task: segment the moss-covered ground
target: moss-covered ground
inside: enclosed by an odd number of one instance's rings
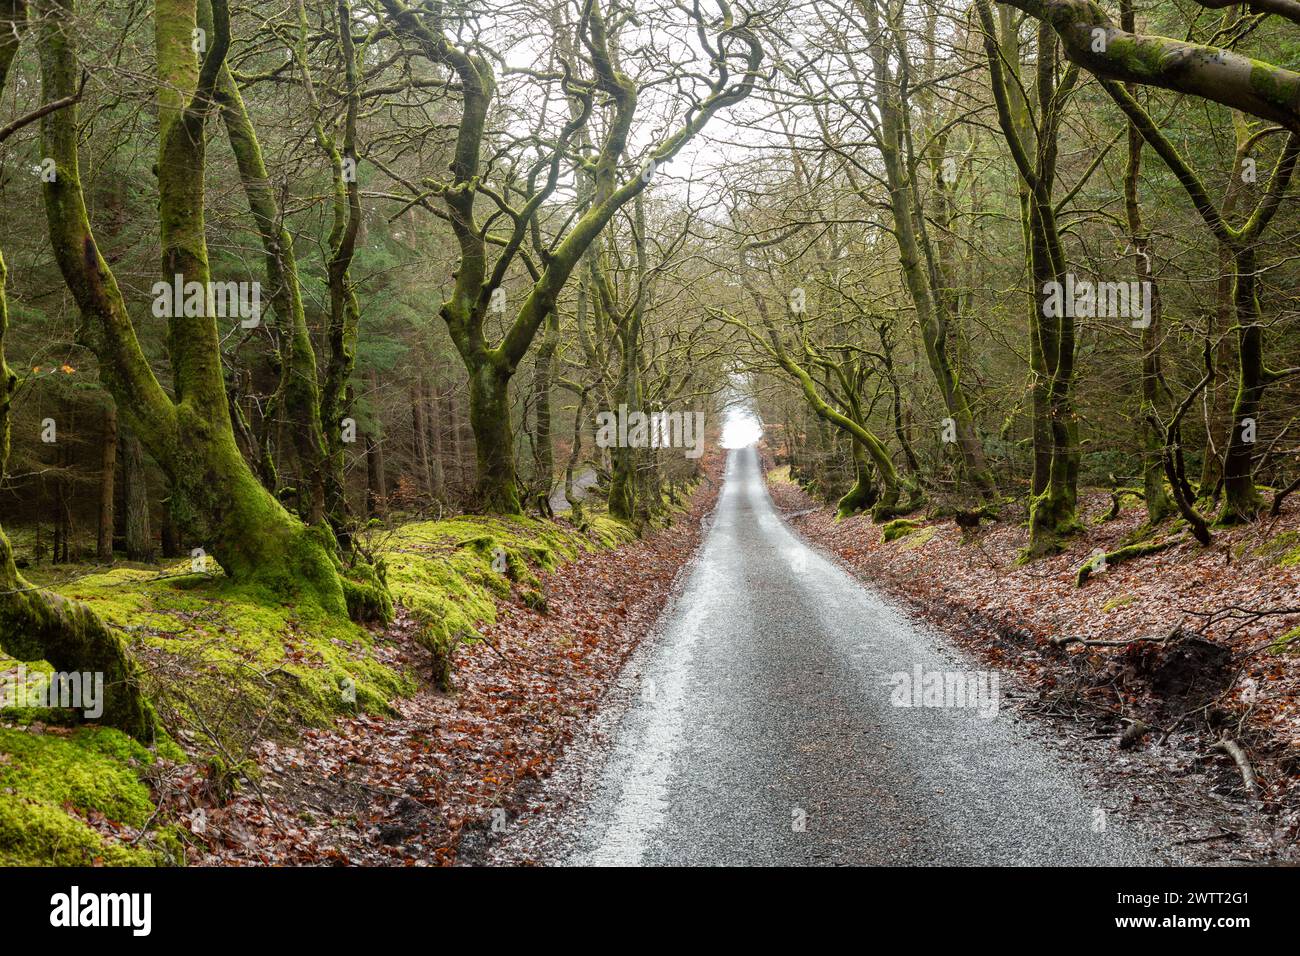
[[[447,520],[403,525],[385,545],[388,584],[398,604],[408,609],[423,628],[422,640],[432,645],[459,638],[474,639],[480,625],[495,621],[495,599],[510,595],[512,585],[526,595],[537,593],[536,570],[547,571],[575,557],[583,549],[615,547],[633,537],[626,526],[600,515],[588,517],[585,534],[565,525],[524,517],[463,516]]]
[[[74,730],[0,725],[0,865],[151,865],[179,861],[179,843],[168,827],[157,828],[136,844],[114,838],[110,833],[118,824],[140,829],[153,814],[155,801],[140,774],[158,759],[154,753],[114,729],[87,727]]]
[[[385,713],[396,698],[413,691],[416,677],[393,667],[373,631],[310,606],[296,606],[268,592],[235,584],[219,573],[194,573],[188,560],[156,566],[122,563],[107,569],[73,565],[28,567],[32,582],[88,604],[125,638],[143,669],[145,688],[169,735],[148,748],[114,730],[76,724],[76,714],[11,707],[0,711],[0,865],[153,865],[181,860],[179,839],[156,809],[149,771],[168,761],[249,769],[243,761],[258,734],[292,735],[297,727],[326,725],[335,715],[356,712]],[[515,591],[544,607],[538,575],[592,549],[616,547],[634,536],[626,526],[594,513],[580,527],[523,517],[462,516],[440,521],[406,523],[383,535],[377,546],[394,599],[417,622],[426,645],[476,639],[479,628],[494,621],[496,600]],[[0,652],[0,677],[22,666],[38,677],[46,663],[9,661]]]

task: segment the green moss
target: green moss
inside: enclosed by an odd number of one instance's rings
[[[255,584],[239,585],[221,575],[187,574],[188,561],[160,574],[123,568],[84,578],[63,589],[66,595],[86,602],[108,622],[141,644],[182,658],[196,679],[185,689],[187,693],[238,694],[253,708],[269,708],[278,723],[325,724],[333,714],[352,711],[355,706],[339,688],[347,682],[356,689],[356,706],[373,713],[386,710],[392,698],[410,689],[410,681],[372,658],[373,638],[365,629],[312,603],[296,605],[273,590]]]
[[[373,634],[315,602],[301,603],[268,583],[237,583],[220,574],[192,573],[188,560],[162,569],[125,566],[58,583],[59,593],[87,604],[140,655],[162,663],[145,671],[145,689],[185,726],[195,727],[198,714],[224,738],[233,734],[236,754],[248,743],[237,715],[250,715],[258,733],[325,724],[335,715],[360,708],[377,713],[415,686],[412,676],[399,674],[375,658]],[[184,858],[177,835],[158,820],[139,846],[131,847],[101,836],[87,821],[103,818],[139,828],[154,812],[149,790],[137,772],[159,758],[208,760],[208,754],[186,755],[168,738],[152,752],[119,732],[98,728],[64,730],[47,726],[43,734],[0,724],[0,864],[117,865],[151,864]],[[381,551],[372,584],[386,577],[392,592],[423,624],[422,639],[443,652],[448,687],[455,646],[494,619],[496,601],[517,589],[527,606],[547,611],[539,576],[586,551],[612,548],[635,539],[631,528],[594,513],[580,528],[523,517],[465,517],[407,525],[395,531]],[[3,717],[50,724],[58,712],[16,713],[10,709]],[[31,674],[50,670],[44,661],[26,665]],[[255,718],[269,713],[273,720],[264,726]],[[240,768],[229,768],[225,776],[236,780]]]
[[[131,847],[102,835],[84,821],[91,814],[134,827],[144,826],[154,809],[150,793],[136,772],[154,759],[146,749],[117,730],[87,727],[71,734],[37,733],[6,726],[0,728],[0,865],[89,865],[100,862],[115,865],[152,865],[173,851],[156,844]]]
[[[937,526],[926,526],[906,536],[899,546],[900,550],[914,550],[921,547],[934,538],[938,532]]]
[[[23,706],[0,707],[0,719],[12,723],[26,725],[36,721],[47,724],[72,726],[79,722],[81,716],[75,710],[64,708],[50,708]],[[29,692],[38,694],[42,692],[54,668],[46,661],[31,661],[27,662],[9,659],[0,653],[0,675],[4,675],[9,682],[17,681],[18,667],[25,669],[25,684]]]
[[[1103,605],[1103,612],[1110,612],[1116,610],[1134,603],[1137,599],[1136,595],[1126,594],[1112,599]]]
[[[1274,537],[1253,551],[1254,556],[1264,559],[1280,567],[1292,567],[1300,564],[1300,531],[1286,531]]]
[[[35,733],[13,728],[0,729],[0,789],[13,788],[36,800],[61,806],[66,803],[101,812],[111,819],[135,825],[142,824],[154,808],[147,789],[127,766],[132,762],[144,766],[153,760],[147,750],[118,731],[102,728],[83,728],[68,736],[50,733]]]
[[[409,524],[396,531],[385,553],[389,585],[396,600],[409,609],[422,624],[421,640],[428,646],[443,651],[460,639],[477,637],[480,628],[495,622],[495,601],[510,594],[512,583],[518,585],[526,603],[542,611],[546,606],[536,571],[550,571],[584,551],[611,548],[634,539],[634,534],[627,525],[595,514],[579,530],[566,525],[520,516],[464,516],[442,521]]]
[[[350,619],[361,623],[372,622],[386,625],[392,621],[394,616],[394,606],[386,581],[386,564],[381,560],[375,564],[359,564],[350,572],[352,576],[341,575],[340,580],[344,593]]]
[[[121,568],[76,579],[59,587],[64,595],[84,602],[139,648],[167,653],[182,660],[182,671],[194,677],[181,688],[182,710],[216,704],[234,693],[249,710],[271,710],[276,724],[289,729],[300,724],[323,725],[334,715],[356,710],[384,712],[393,698],[413,689],[412,680],[375,660],[371,633],[312,602],[300,604],[276,589],[256,583],[238,584],[218,574],[193,574],[187,560],[161,570]],[[517,585],[533,607],[545,609],[538,576],[589,549],[614,547],[634,538],[630,528],[595,514],[580,531],[566,525],[523,517],[464,517],[406,525],[395,532],[383,552],[379,570],[394,595],[422,622],[428,642],[475,635],[479,626],[494,620],[495,603]]]
[[[1027,547],[1021,551],[1017,558],[1017,563],[1022,565],[1038,559],[1059,553],[1065,549],[1065,539],[1083,530],[1083,525],[1077,518],[1075,498],[1060,483],[1050,482],[1045,490],[1031,499],[1029,510],[1030,541]]]
[[[1269,650],[1275,654],[1290,653],[1295,651],[1300,645],[1300,626],[1297,626],[1279,637],[1271,643]]]
[[[604,515],[588,515],[585,524],[585,531],[603,547],[607,549],[613,549],[634,539],[635,533],[628,525]]]
[[[1292,109],[1298,92],[1292,78],[1272,64],[1250,58],[1250,74],[1249,81],[1252,88],[1257,94],[1279,106],[1288,109]]]
[[[881,526],[882,541],[886,543],[899,539],[923,527],[922,522],[910,519],[901,518],[887,522]]]
[[[1162,540],[1124,546],[1104,555],[1104,565],[1093,557],[1080,566],[1076,574],[1076,587],[1083,587],[1092,576],[1106,569],[1134,559],[1156,554],[1175,546],[1183,540],[1184,535],[1178,535]]]

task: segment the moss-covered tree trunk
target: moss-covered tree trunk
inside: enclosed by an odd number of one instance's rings
[[[874,471],[870,455],[866,447],[856,438],[851,441],[852,455],[855,473],[855,483],[837,503],[837,517],[844,518],[871,509],[880,496],[874,481]]]
[[[987,0],[977,0],[976,9],[985,33],[984,46],[1000,126],[1022,183],[1021,208],[1029,271],[1034,283],[1029,320],[1033,403],[1034,471],[1029,513],[1030,539],[1024,557],[1034,558],[1061,550],[1064,537],[1078,531],[1077,486],[1079,463],[1078,424],[1073,405],[1076,324],[1069,308],[1053,306],[1052,290],[1063,285],[1068,268],[1057,222],[1053,191],[1056,173],[1060,114],[1077,79],[1077,68],[1067,68],[1058,79],[1057,41],[1049,25],[1040,24],[1037,33],[1037,61],[1032,89],[1036,99],[1036,117],[1031,121],[1019,91],[1022,85],[1005,81],[1005,70],[1017,71],[1020,58],[1018,35],[1004,8],[1000,30]]]
[[[55,162],[57,176],[43,185],[52,248],[65,280],[82,313],[99,324],[104,340],[102,355],[107,383],[121,412],[171,480],[171,513],[185,539],[206,549],[233,579],[259,584],[284,597],[309,600],[330,611],[346,611],[344,588],[329,536],[314,532],[280,506],[251,471],[236,445],[225,389],[217,318],[210,314],[169,316],[167,343],[173,376],[173,394],[169,396],[155,376],[139,344],[115,276],[98,249],[90,226],[80,182],[77,111],[74,105],[42,117],[43,149]],[[169,284],[177,276],[206,290],[210,277],[204,228],[205,119],[214,104],[214,92],[229,41],[225,0],[212,0],[213,22],[201,65],[195,50],[196,11],[193,0],[160,0],[154,14],[159,91],[159,139],[158,170],[162,274]],[[76,95],[79,73],[70,0],[44,0],[40,29],[43,98],[48,103]]]
[[[513,514],[523,513],[519,495],[514,450],[514,436],[509,395],[510,373],[489,357],[484,357],[469,368],[469,416],[475,439],[477,469],[476,500],[480,507],[490,513]]]
[[[1251,520],[1264,508],[1264,501],[1257,488],[1254,477],[1254,452],[1261,402],[1270,377],[1264,362],[1264,340],[1259,311],[1256,262],[1253,248],[1238,249],[1235,259],[1234,297],[1238,330],[1238,383],[1232,411],[1232,428],[1224,464],[1224,504],[1217,523],[1228,525]]]
[[[1030,502],[1029,525],[1030,536],[1026,556],[1032,558],[1056,552],[1062,547],[1062,539],[1080,529],[1077,515],[1078,425],[1072,402],[1074,335],[1074,320],[1067,315],[1049,316],[1046,291],[1049,283],[1064,281],[1064,274],[1058,270],[1052,250],[1055,228],[1051,211],[1031,195],[1030,205],[1033,265],[1031,271],[1035,278],[1034,312],[1031,318],[1031,344],[1035,357],[1035,457],[1034,492]]]
[[[57,672],[89,672],[102,674],[105,697],[100,721],[146,741],[152,740],[155,723],[154,712],[140,691],[137,671],[121,639],[88,607],[32,585],[17,572],[9,539],[0,527],[0,650],[22,661],[46,660]],[[0,253],[0,477],[4,474],[10,447],[10,406],[17,381],[4,360],[4,340],[8,327],[5,262]],[[26,21],[26,5],[18,0],[0,0],[0,87],[2,91]]]
[[[635,253],[634,300],[622,315],[616,315],[616,336],[620,351],[620,373],[616,399],[621,411],[625,408],[628,415],[643,413],[644,399],[642,379],[642,335],[647,276],[647,259],[645,243],[645,217],[643,196],[639,193],[633,200],[633,242]],[[609,510],[612,517],[631,522],[636,519],[644,490],[640,485],[641,463],[646,454],[641,448],[619,446],[612,453],[613,465],[609,495]],[[606,310],[615,312],[615,304],[602,270],[600,276]]]
[[[1294,134],[1300,134],[1300,73],[1224,49],[1156,35],[1136,34],[1116,27],[1102,7],[1090,0],[1003,0],[1007,4],[1051,25],[1064,43],[1067,57],[1099,77],[1158,87],[1203,98],[1277,123]],[[1283,4],[1284,9],[1294,9],[1294,4]]]
[[[640,449],[621,444],[612,449],[611,456],[613,465],[608,496],[609,515],[619,520],[631,521],[636,517],[639,493],[638,480]],[[618,331],[622,354],[619,384],[615,394],[620,411],[625,409],[628,415],[642,412],[642,391],[639,370],[639,320],[630,327]]]
[[[1234,301],[1235,273],[1233,246],[1216,236],[1219,264],[1215,293],[1215,304],[1207,334],[1214,346],[1214,362],[1205,409],[1206,444],[1199,483],[1199,498],[1216,499],[1223,477],[1223,466],[1232,431],[1231,415],[1233,392],[1230,387],[1232,370],[1237,364],[1233,331],[1235,308]],[[1233,111],[1233,124],[1236,141],[1236,154],[1231,175],[1224,191],[1221,212],[1226,217],[1232,215],[1245,190],[1243,170],[1257,139],[1251,135],[1246,118],[1240,111]],[[1131,33],[1134,28],[1132,22],[1126,20],[1122,26]]]
[[[1161,383],[1162,308],[1152,257],[1152,239],[1144,226],[1139,198],[1139,186],[1144,140],[1140,131],[1130,120],[1127,131],[1128,154],[1124,178],[1125,209],[1134,256],[1135,277],[1150,294],[1150,314],[1140,332],[1141,360],[1141,397],[1139,421],[1143,445],[1142,474],[1145,502],[1149,523],[1158,524],[1177,510],[1165,487],[1163,459],[1164,442],[1152,419],[1158,409]],[[1133,30],[1134,14],[1132,0],[1122,0],[1121,21],[1125,29]],[[1127,92],[1134,96],[1136,88],[1130,85]]]
[[[542,340],[537,349],[533,387],[533,403],[535,419],[534,458],[537,485],[539,493],[549,497],[555,486],[555,457],[553,431],[553,418],[551,394],[556,372],[556,356],[560,342],[559,315],[553,310],[546,322]]]
[[[225,66],[218,73],[215,94],[251,213],[263,243],[270,304],[278,324],[280,383],[268,409],[288,436],[298,462],[299,514],[315,524],[324,518],[327,506],[326,481],[328,458],[321,414],[321,393],[318,382],[317,359],[305,316],[292,237],[283,225],[255,130],[237,85]]]
[[[1237,364],[1235,345],[1233,292],[1234,280],[1234,257],[1230,246],[1219,241],[1219,274],[1216,282],[1215,305],[1206,334],[1214,344],[1214,369],[1205,408],[1206,443],[1198,485],[1200,498],[1215,499],[1223,476],[1223,461],[1230,441],[1233,370]]]
[[[879,144],[889,195],[889,202],[904,280],[911,300],[915,308],[928,363],[954,427],[956,443],[967,478],[982,497],[997,492],[965,389],[954,367],[950,342],[955,322],[945,284],[941,256],[932,248],[926,228],[926,216],[912,167],[904,160],[904,153],[912,152],[906,113],[909,103],[898,104],[899,90],[911,85],[909,60],[899,57],[886,45],[894,24],[881,22],[876,0],[860,0],[859,7],[864,12],[874,37],[870,50],[875,80],[874,86],[881,120]]]
[[[1176,508],[1166,487],[1163,463],[1163,442],[1149,416],[1158,408],[1162,381],[1160,350],[1161,346],[1162,325],[1158,317],[1161,311],[1157,283],[1151,271],[1149,240],[1144,239],[1135,244],[1139,281],[1149,282],[1153,301],[1150,324],[1142,330],[1140,341],[1143,354],[1141,368],[1142,390],[1139,425],[1143,443],[1143,458],[1142,473],[1145,504],[1149,523],[1156,524],[1175,513]]]
[[[571,514],[574,520],[580,522],[583,516],[583,504],[578,498],[575,483],[576,473],[583,454],[583,424],[590,397],[590,386],[578,389],[570,452],[564,468],[563,485],[565,498],[571,509]]]
[[[353,16],[348,0],[337,0],[335,7],[336,29],[344,71],[345,111],[341,142],[326,131],[307,60],[308,23],[305,4],[298,0],[300,31],[297,50],[309,99],[314,112],[317,143],[330,162],[333,197],[327,276],[330,310],[327,332],[328,354],[321,389],[319,416],[324,437],[325,458],[322,463],[325,513],[338,539],[346,546],[350,538],[352,522],[345,481],[344,421],[348,411],[349,382],[354,369],[359,329],[360,309],[350,272],[361,224],[360,186],[357,174],[357,119],[360,105],[359,68],[360,59],[353,45]]]

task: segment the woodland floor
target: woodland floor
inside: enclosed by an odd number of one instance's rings
[[[883,542],[881,528],[862,515],[837,522],[831,509],[813,499],[780,468],[769,471],[769,490],[778,508],[804,538],[837,557],[862,580],[878,587],[983,660],[1016,679],[1019,713],[1043,720],[1126,804],[1202,860],[1249,862],[1294,861],[1300,854],[1300,643],[1293,639],[1300,619],[1300,511],[1293,503],[1278,518],[1217,534],[1209,549],[1189,541],[1157,554],[1111,566],[1078,588],[1076,573],[1097,549],[1113,550],[1145,520],[1141,506],[1126,508],[1114,521],[1099,521],[1111,506],[1107,492],[1084,493],[1081,502],[1086,528],[1061,555],[1019,566],[1015,557],[1028,538],[1025,525],[1000,521],[968,536],[950,520],[926,521],[893,542]],[[1235,762],[1212,746],[1226,736],[1243,745],[1261,785],[1258,800],[1250,800]],[[1119,746],[1127,720],[1137,718],[1152,726],[1135,746]],[[1109,642],[1151,637],[1118,646],[1052,645],[1059,635]],[[1296,612],[1257,617],[1231,609]]]
[[[671,590],[673,579],[698,545],[701,521],[716,499],[718,461],[712,461],[686,512],[674,516],[673,523],[617,550],[592,550],[540,577],[548,612],[532,610],[517,591],[498,603],[495,623],[481,628],[482,640],[465,645],[455,657],[455,692],[439,693],[427,679],[430,655],[414,638],[416,627],[405,610],[376,642],[381,658],[396,670],[421,674],[416,692],[395,701],[397,715],[341,717],[329,729],[311,729],[294,742],[265,741],[256,749],[260,787],[243,790],[224,806],[212,807],[198,769],[177,782],[171,801],[204,809],[191,861],[203,865],[447,865],[456,863],[463,842],[472,834],[504,828],[516,815],[544,812],[546,805],[533,799],[538,781],[550,773],[568,741],[579,732],[641,638],[650,631]]]
[[[567,797],[550,779],[571,743],[590,733],[631,655],[653,629],[680,572],[697,548],[718,492],[721,456],[706,461],[706,478],[670,525],[629,543],[592,531],[605,543],[565,550],[582,535],[564,525],[531,524],[517,541],[522,555],[545,538],[564,560],[533,583],[507,585],[465,546],[471,531],[510,536],[514,528],[466,517],[399,529],[390,549],[396,586],[449,595],[443,618],[477,624],[482,638],[460,647],[453,693],[435,691],[415,614],[405,609],[385,631],[323,630],[285,608],[264,608],[216,581],[129,568],[52,585],[122,620],[155,685],[189,687],[200,676],[255,695],[268,681],[293,690],[315,718],[262,702],[245,748],[223,746],[217,765],[197,759],[222,734],[226,712],[178,705],[190,724],[154,756],[104,733],[9,717],[0,727],[0,811],[18,813],[10,830],[27,833],[34,819],[49,828],[49,843],[11,850],[19,862],[186,862],[204,865],[440,865],[480,861],[496,835],[529,818],[546,816]],[[1189,542],[1108,568],[1077,587],[1076,571],[1097,549],[1112,550],[1143,523],[1140,506],[1104,522],[1108,494],[1084,495],[1085,531],[1061,555],[1020,567],[1015,561],[1027,529],[1007,520],[966,535],[950,521],[922,521],[889,543],[865,516],[841,521],[775,468],[767,481],[777,509],[803,537],[1004,674],[1011,705],[1080,763],[1126,814],[1144,821],[1190,859],[1208,862],[1294,862],[1300,825],[1300,655],[1293,639],[1300,613],[1252,614],[1300,607],[1300,510],[1290,506],[1279,519],[1220,533],[1208,550]],[[1252,800],[1232,759],[1212,746],[1227,736],[1244,746],[1261,787]],[[352,673],[363,707],[325,718],[338,680]],[[1152,727],[1134,746],[1119,746],[1127,719]],[[1061,635],[1126,643],[1120,646],[1053,645]],[[194,670],[199,652],[218,654],[219,668]],[[22,768],[36,754],[50,771],[38,779]]]

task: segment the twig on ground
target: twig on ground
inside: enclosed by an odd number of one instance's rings
[[[1217,750],[1227,754],[1234,760],[1241,774],[1244,783],[1252,799],[1258,799],[1260,794],[1260,787],[1253,768],[1245,751],[1235,740],[1225,737],[1211,746],[1210,750]]]

